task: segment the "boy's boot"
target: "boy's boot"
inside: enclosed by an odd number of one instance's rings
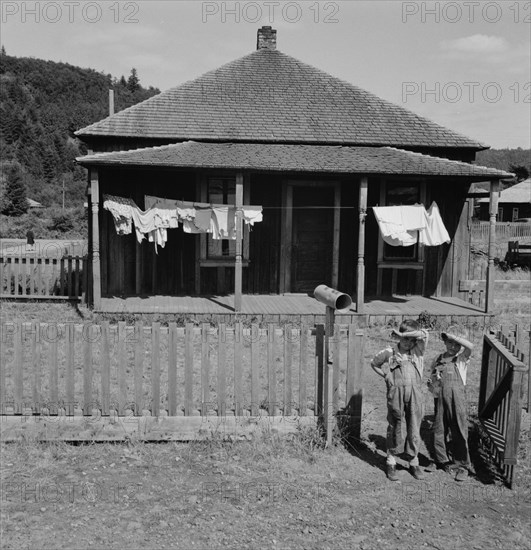
[[[387,478],[391,481],[398,481],[398,478],[396,470],[396,464],[391,464],[387,463],[386,466],[386,470]]]

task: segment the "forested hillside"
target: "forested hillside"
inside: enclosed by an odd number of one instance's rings
[[[108,89],[114,89],[116,112],[155,95],[159,90],[152,87],[146,89],[140,85],[136,70],[132,69],[128,78],[117,78],[107,74],[66,64],[32,58],[19,58],[7,55],[2,48],[0,59],[0,148],[2,155],[0,178],[0,194],[4,195],[7,175],[14,165],[20,172],[26,188],[27,197],[35,200],[50,208],[62,207],[63,185],[65,190],[65,206],[72,208],[83,208],[86,179],[85,170],[74,163],[75,157],[84,154],[83,144],[74,136],[74,131],[108,116]],[[8,236],[10,221],[2,216],[2,236]],[[17,225],[25,225],[19,219]]]
[[[528,149],[516,148],[518,149],[492,149],[478,152],[476,156],[476,164],[500,169],[514,173],[516,168],[523,167],[527,170],[528,176],[531,172],[531,151]],[[526,179],[527,176],[520,179]]]
[[[128,80],[123,77],[118,79],[91,69],[84,69],[67,64],[30,58],[18,58],[3,54],[0,58],[0,143],[3,163],[17,161],[22,166],[28,191],[28,196],[48,206],[61,204],[63,177],[69,202],[81,200],[85,182],[84,171],[73,162],[75,157],[83,153],[81,142],[74,137],[74,131],[108,116],[108,90],[112,88],[115,92],[115,110],[118,111],[144,100],[160,91],[153,88],[146,89],[140,86],[134,69]]]

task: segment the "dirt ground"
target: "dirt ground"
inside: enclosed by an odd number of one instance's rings
[[[435,548],[439,549],[478,548],[524,549],[530,547],[529,519],[531,508],[528,462],[520,465],[520,485],[511,491],[494,478],[484,474],[459,484],[441,470],[426,475],[426,480],[416,481],[405,469],[399,470],[400,482],[388,482],[383,471],[384,458],[380,450],[346,448],[340,445],[329,449],[320,448],[310,432],[287,441],[272,435],[261,441],[131,445],[38,445],[27,441],[2,447],[2,474],[1,549],[74,549],[105,548],[160,549],[267,548],[282,549],[339,548],[382,549]]]

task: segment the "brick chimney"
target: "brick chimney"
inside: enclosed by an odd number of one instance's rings
[[[263,49],[276,50],[276,35],[277,31],[270,26],[264,26],[258,29],[257,36],[257,50]]]

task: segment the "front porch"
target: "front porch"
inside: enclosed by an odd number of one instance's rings
[[[273,323],[286,322],[315,324],[325,321],[325,306],[307,294],[284,294],[282,295],[242,295],[241,312],[236,312],[234,306],[234,295],[212,296],[140,296],[103,298],[98,312],[106,313],[171,314],[183,316],[191,321],[222,322],[244,321]],[[427,312],[431,315],[449,318],[465,318],[474,317],[478,322],[491,317],[480,308],[453,297],[425,297],[416,295],[402,296],[395,295],[387,297],[366,297],[363,313],[357,312],[355,303],[350,309],[335,313],[338,324],[367,324],[373,322],[383,322],[392,318],[398,321],[406,317],[417,317],[423,312]]]

